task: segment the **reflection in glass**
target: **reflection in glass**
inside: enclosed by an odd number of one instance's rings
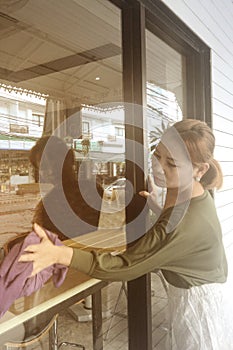
[[[16,193],[31,196],[32,209],[40,196],[38,184],[34,182],[37,177],[28,160],[29,151],[42,135],[55,135],[61,137],[69,147],[73,148],[75,153],[76,171],[80,169],[83,177],[96,177],[103,188],[125,174],[124,134],[121,133],[124,126],[124,114],[116,108],[122,101],[121,11],[107,0],[96,0],[84,2],[80,0],[60,0],[59,2],[29,1],[20,1],[20,6],[15,6],[12,1],[0,3],[0,112],[1,116],[0,131],[0,188],[2,195],[6,192],[11,196],[10,201],[17,201]],[[24,228],[30,230],[32,218],[28,216]],[[12,226],[11,219],[8,220]]]
[[[54,135],[63,139],[69,148],[73,149],[75,156],[75,170],[80,177],[97,179],[104,189],[119,178],[124,178],[125,170],[124,121],[124,111],[117,106],[122,105],[122,60],[121,29],[121,10],[107,0],[97,0],[85,1],[81,0],[35,1],[20,0],[18,1],[0,1],[0,165],[0,208],[5,220],[0,230],[2,244],[12,234],[31,231],[32,220],[37,205],[41,198],[46,198],[46,194],[51,193],[51,187],[43,186],[43,192],[36,181],[38,176],[29,163],[29,151],[40,137]],[[98,228],[122,228],[125,222],[124,209],[124,196],[118,196],[118,189],[114,187],[112,191],[112,197],[103,201],[104,207],[101,211]],[[66,223],[64,209],[62,205],[60,218]],[[60,198],[56,196],[54,203],[55,212]],[[106,244],[96,240],[96,246]],[[114,246],[123,245],[116,240]]]
[[[185,85],[186,81],[185,74],[185,58],[179,53],[153,34],[147,30],[146,33],[146,40],[147,48],[146,55],[147,59],[146,63],[147,69],[147,114],[146,118],[147,140],[149,152],[152,154],[158,143],[163,132],[170,126],[177,121],[181,120],[186,116],[185,93]],[[166,191],[158,188],[159,203],[163,205]],[[151,160],[149,157],[148,165],[149,173],[153,175],[152,170]]]

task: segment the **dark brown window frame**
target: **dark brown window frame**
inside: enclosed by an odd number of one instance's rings
[[[186,93],[187,117],[203,120],[212,128],[211,107],[211,53],[209,47],[160,0],[109,0],[122,10],[123,85],[125,102],[135,103],[145,105],[145,30],[147,29],[186,57]],[[128,306],[129,350],[152,350],[152,340],[150,282],[150,274],[148,274],[128,283]],[[136,195],[145,183],[144,175],[132,162],[126,161],[126,177],[133,183]],[[125,132],[126,138],[131,139],[143,144],[144,143],[142,130],[131,125],[127,126],[128,121],[132,125],[131,115],[135,112],[138,119],[137,111],[126,111],[125,120],[126,125]],[[126,209],[126,215],[127,223],[129,222],[136,207],[139,212],[143,209],[144,204],[137,200],[137,195]],[[128,157],[128,153],[136,157],[137,161],[141,164],[145,161],[143,154],[138,154],[135,149],[126,147],[126,160]],[[143,120],[140,125],[143,130]],[[146,217],[142,224],[145,225]]]
[[[204,121],[211,127],[212,123],[211,116],[211,52],[209,47],[163,3],[159,0],[147,1],[149,0],[140,0],[146,7],[146,28],[163,40],[177,51],[186,57],[187,89],[187,117],[190,118],[199,119]]]

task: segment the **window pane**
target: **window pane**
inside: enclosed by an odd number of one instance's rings
[[[183,119],[186,114],[186,99],[185,94],[186,86],[185,57],[166,44],[166,43],[147,30],[146,33],[146,43],[147,47],[146,54],[146,64],[147,84],[146,88],[147,94],[147,139],[149,152],[152,154],[164,130],[175,122]],[[158,189],[160,197],[160,202],[163,203],[165,196],[165,189]],[[152,175],[151,160],[149,156],[148,168]]]
[[[10,201],[19,201],[16,211],[24,208],[15,192],[25,194],[31,200],[25,202],[25,218],[22,222],[16,222],[13,216],[5,220],[4,232],[15,232],[30,230],[33,211],[26,211],[30,201],[32,210],[40,198],[38,186],[34,182],[39,178],[29,161],[29,150],[42,135],[55,135],[60,137],[74,150],[76,170],[82,178],[96,178],[104,189],[118,178],[124,177],[125,166],[124,127],[124,116],[122,106],[121,11],[107,0],[74,0],[45,1],[25,1],[13,2],[1,7],[0,60],[0,184],[2,201],[7,192]],[[120,226],[123,221],[113,214],[107,225]],[[118,200],[112,201],[114,196],[104,202],[108,208],[112,206],[118,207]],[[120,125],[118,133],[114,133],[118,125]]]

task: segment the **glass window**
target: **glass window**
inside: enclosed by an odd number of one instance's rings
[[[115,134],[116,136],[120,136],[123,137],[124,135],[124,128],[120,127],[122,128],[118,127],[115,127]]]
[[[183,119],[186,114],[186,98],[185,94],[186,86],[185,57],[176,51],[155,35],[148,30],[146,30],[146,82],[147,104],[147,141],[149,150],[152,154],[164,130],[175,122]],[[161,204],[164,200],[165,196],[165,190],[159,190]],[[151,158],[149,156],[148,166],[150,170],[149,172],[152,174]]]
[[[88,136],[90,132],[90,127],[89,122],[84,122],[83,120],[82,125],[82,131],[83,137],[85,134],[85,138],[87,134]]]
[[[119,177],[123,177],[125,169],[125,155],[124,138],[117,139],[115,133],[115,123],[122,125],[119,131],[121,137],[124,126],[124,115],[122,107],[122,56],[121,33],[121,10],[106,0],[94,0],[88,1],[74,0],[44,1],[18,1],[16,7],[13,1],[1,8],[0,22],[2,29],[0,35],[0,113],[1,117],[0,130],[0,185],[2,196],[7,192],[13,201],[20,198],[16,195],[21,187],[26,196],[30,196],[32,210],[40,198],[35,176],[28,162],[29,150],[42,135],[55,135],[61,137],[69,147],[73,148],[77,173],[84,178],[96,178],[103,188],[115,181]],[[14,218],[5,220],[4,232],[17,232],[21,223],[17,222],[17,226],[13,230]],[[23,225],[23,230],[30,230],[33,211],[26,210]],[[120,225],[116,215],[112,215],[111,225]],[[118,202],[113,200],[113,205],[118,206]],[[20,201],[19,210],[23,207]],[[110,207],[108,200],[105,205]]]

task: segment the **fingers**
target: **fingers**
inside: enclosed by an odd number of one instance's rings
[[[153,177],[150,175],[148,175],[148,191],[140,191],[139,194],[140,195],[145,198],[147,199],[150,195],[150,194],[155,193],[157,193],[157,188],[154,181]]]
[[[140,195],[145,198],[147,199],[150,195],[149,192],[145,191],[140,191],[139,194]]]
[[[47,238],[47,235],[43,228],[36,223],[33,224],[35,225],[33,225],[35,233],[39,236],[38,237],[42,239]]]
[[[148,175],[148,187],[149,193],[153,192],[157,190],[156,187],[153,177],[150,175]]]
[[[31,253],[29,253],[25,254],[21,255],[21,256],[18,261],[24,263],[24,262],[29,263],[33,263],[33,267],[31,275],[28,277],[32,277],[35,276],[39,271],[40,273],[40,269],[39,267],[35,267],[35,254]]]
[[[30,277],[34,277],[39,271],[35,270],[33,270],[30,276]]]
[[[30,262],[34,261],[35,258],[34,253],[30,253],[32,252],[26,254],[22,254],[18,260],[18,262]]]
[[[38,250],[38,248],[39,244],[34,244],[36,245],[31,245],[27,246],[24,250],[24,252],[33,253],[37,252]]]
[[[34,261],[35,255],[35,254],[38,250],[38,245],[31,245],[27,246],[24,250],[23,253],[20,257],[18,261],[21,262],[27,262]]]

